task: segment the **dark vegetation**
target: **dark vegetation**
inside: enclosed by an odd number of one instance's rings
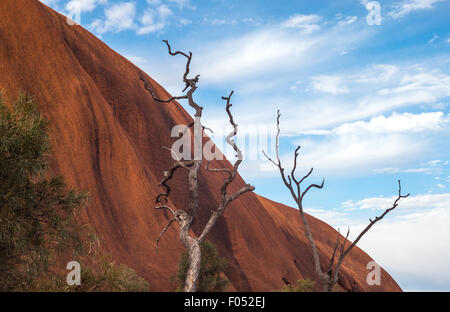
[[[289,284],[286,285],[279,291],[284,292],[312,292],[314,288],[315,284],[315,282],[308,278],[304,279],[299,279],[295,285]]]

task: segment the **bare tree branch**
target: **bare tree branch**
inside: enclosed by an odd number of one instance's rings
[[[225,108],[228,115],[230,124],[234,128],[226,138],[226,142],[231,146],[232,146],[237,155],[236,154],[237,159],[233,166],[233,169],[223,168],[217,169],[209,168],[209,161],[206,165],[206,170],[213,172],[217,172],[228,173],[221,188],[221,201],[216,211],[213,211],[199,238],[200,242],[204,241],[207,235],[215,224],[220,216],[222,215],[226,207],[233,201],[246,192],[253,191],[255,188],[249,184],[246,185],[233,194],[229,195],[227,191],[228,186],[233,182],[237,174],[239,166],[242,161],[242,153],[236,144],[233,138],[237,135],[238,125],[234,121],[234,119],[230,109],[232,105],[230,101],[234,91],[231,91],[228,97],[222,97],[222,99],[226,101],[226,106]]]
[[[297,184],[295,185],[299,185],[302,182],[298,182],[295,177],[295,172],[297,165],[297,159],[299,154],[298,151],[299,151],[301,147],[299,146],[295,149],[294,156],[294,162],[293,167],[291,172],[292,180]]]
[[[301,183],[310,176],[313,171],[313,168],[311,168],[309,172],[299,181],[299,185]]]
[[[211,168],[209,167],[210,163],[210,161],[207,161],[205,168],[207,171],[212,172],[225,172],[231,174],[232,170],[233,169],[223,168]]]
[[[177,161],[168,171],[164,171],[163,174],[163,178],[159,184],[159,186],[163,187],[165,188],[165,192],[158,194],[156,198],[156,203],[163,203],[163,204],[167,203],[167,199],[170,195],[171,189],[167,182],[172,179],[177,169],[182,168],[186,168],[193,165],[193,161],[188,161],[184,163]]]
[[[175,100],[187,99],[187,97],[186,95],[180,96],[173,96],[170,98],[166,100],[163,100],[156,96],[156,95],[153,91],[150,84],[141,72],[140,78],[144,83],[144,88],[151,94],[153,99],[161,103],[169,103]]]
[[[155,248],[157,253],[158,249],[158,246],[161,239],[165,233],[169,228],[172,224],[172,223],[177,221],[177,219],[175,218],[173,219],[171,219],[162,231],[156,241],[156,245]]]
[[[159,102],[163,103],[167,103],[171,102],[175,100],[187,99],[190,106],[194,108],[196,112],[195,115],[197,117],[201,117],[203,108],[196,103],[193,99],[193,94],[197,88],[196,84],[198,83],[200,74],[192,78],[188,78],[190,70],[190,65],[192,57],[192,53],[189,51],[189,55],[185,53],[180,51],[172,52],[171,47],[167,40],[162,40],[167,44],[169,54],[173,56],[181,55],[187,58],[186,65],[185,73],[183,75],[183,82],[185,83],[184,93],[190,87],[186,95],[171,97],[170,99],[164,100],[161,99],[156,96],[151,87],[151,86],[145,78],[142,72],[140,78],[144,83],[145,89],[151,94],[153,99]]]
[[[313,184],[309,185],[301,195],[301,198],[303,198],[310,189],[314,187],[315,188],[322,189],[324,185],[325,180],[324,178],[321,184],[322,185]]]
[[[340,246],[340,231],[338,227],[338,229],[337,238],[330,261],[329,268],[328,266],[327,272],[328,276],[331,276],[332,272],[332,270],[336,254],[337,251],[339,246]]]
[[[370,229],[373,225],[384,218],[387,214],[393,210],[398,207],[398,203],[402,198],[406,198],[410,196],[410,194],[404,195],[401,194],[401,182],[402,181],[398,180],[398,195],[391,207],[387,209],[379,216],[375,217],[374,221],[370,219],[370,223],[360,233],[357,237],[350,245],[347,249],[342,248],[341,254],[335,270],[335,282],[337,282],[339,269],[345,257],[353,248],[360,240]],[[348,230],[346,241],[348,236],[350,230]]]
[[[154,208],[157,210],[162,209],[169,210],[172,214],[172,215],[176,216],[176,211],[172,208],[171,207],[164,204],[163,205],[155,206]]]

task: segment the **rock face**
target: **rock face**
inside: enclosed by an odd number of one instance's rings
[[[6,99],[13,99],[20,90],[34,95],[42,114],[51,121],[51,135],[54,158],[53,169],[64,176],[70,187],[90,192],[90,202],[83,216],[97,231],[103,248],[112,254],[117,261],[127,264],[148,280],[152,291],[168,291],[173,289],[168,277],[174,274],[182,247],[175,227],[169,230],[161,242],[159,252],[155,253],[155,240],[168,220],[168,215],[153,209],[154,198],[160,190],[158,184],[163,172],[172,162],[161,146],[171,146],[170,129],[177,124],[188,124],[192,119],[179,104],[162,105],[154,102],[139,79],[140,69],[118,54],[80,26],[68,26],[65,18],[36,0],[0,0],[0,86]],[[228,259],[227,277],[231,280],[230,290],[247,291],[270,291],[284,286],[283,278],[291,282],[308,277],[315,279],[312,255],[304,234],[298,211],[252,193],[247,193],[228,207],[224,215],[208,238],[218,246],[220,254]],[[382,269],[381,286],[368,286],[366,282],[367,264],[372,258],[356,247],[346,259],[341,271],[340,287],[346,290],[367,291],[401,291],[395,281]],[[200,225],[205,222],[210,210],[217,206],[222,178],[219,174],[200,171],[199,180],[201,209],[197,221]],[[329,259],[337,233],[332,227],[309,215],[309,220],[319,248],[322,261]],[[173,190],[170,204],[179,209],[185,206],[187,199],[186,186],[187,178],[181,171],[172,182]],[[146,76],[159,98],[169,95],[157,82]],[[235,183],[235,190],[244,184],[240,176]],[[229,166],[229,162],[220,162],[214,166]]]

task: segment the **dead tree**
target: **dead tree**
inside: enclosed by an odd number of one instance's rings
[[[221,190],[221,200],[216,210],[212,211],[209,219],[198,237],[192,236],[190,232],[194,222],[199,206],[198,183],[198,172],[202,163],[202,143],[203,131],[208,128],[203,126],[201,121],[203,108],[194,101],[193,94],[197,88],[197,84],[199,80],[199,75],[189,79],[190,65],[192,57],[191,51],[187,54],[180,51],[173,52],[167,40],[162,40],[166,43],[170,56],[181,55],[187,59],[185,72],[183,76],[183,81],[185,85],[183,92],[187,91],[185,95],[172,97],[165,100],[158,98],[153,91],[150,85],[142,74],[140,78],[144,83],[144,87],[149,91],[155,101],[162,103],[170,103],[176,100],[187,99],[190,106],[195,109],[195,120],[185,129],[194,128],[194,160],[184,160],[177,156],[177,153],[169,149],[175,161],[171,168],[163,173],[164,177],[159,185],[166,190],[157,196],[155,209],[167,210],[173,217],[164,228],[156,241],[156,246],[173,223],[179,223],[179,236],[188,253],[189,264],[184,287],[185,292],[196,292],[201,262],[201,245],[228,205],[243,194],[254,190],[253,186],[247,184],[234,193],[228,195],[228,187],[236,178],[239,166],[242,161],[242,153],[235,143],[233,137],[237,135],[238,127],[235,123],[230,110],[232,105],[230,102],[233,91],[226,97],[221,98],[226,101],[226,112],[233,130],[226,138],[227,143],[235,150],[237,159],[232,168],[210,168],[208,160],[205,169],[209,172],[217,172],[226,174]],[[187,209],[174,209],[167,204],[171,189],[168,183],[178,169],[186,170],[188,174],[188,186],[189,200]]]
[[[308,173],[299,180],[295,177],[295,172],[297,168],[297,162],[300,146],[297,147],[294,153],[293,167],[290,174],[286,175],[280,159],[279,152],[280,118],[281,115],[278,109],[277,116],[276,155],[276,162],[272,159],[263,151],[264,156],[275,165],[279,170],[283,182],[290,192],[292,197],[297,204],[306,236],[312,249],[316,273],[323,286],[323,291],[328,292],[332,291],[334,286],[338,282],[339,276],[339,271],[345,258],[353,248],[375,223],[383,219],[385,215],[396,208],[400,200],[409,196],[411,194],[401,195],[401,184],[399,179],[398,184],[398,195],[391,207],[385,210],[381,215],[369,220],[370,222],[362,232],[357,237],[351,244],[348,240],[350,230],[349,228],[343,242],[341,240],[339,230],[330,261],[325,272],[322,268],[317,247],[309,226],[309,224],[303,208],[303,197],[313,188],[322,189],[325,181],[323,180],[321,184],[311,184],[302,190],[302,183],[314,172],[312,167]],[[336,266],[334,265],[337,256]]]

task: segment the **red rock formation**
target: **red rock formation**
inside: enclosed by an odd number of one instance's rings
[[[161,146],[171,146],[170,130],[174,124],[189,123],[192,119],[179,104],[162,105],[154,102],[139,79],[140,70],[80,26],[69,26],[64,17],[35,0],[0,0],[0,86],[6,98],[14,98],[19,90],[34,95],[42,114],[51,121],[51,137],[55,161],[53,167],[66,178],[69,185],[80,190],[89,190],[90,202],[83,216],[96,229],[104,249],[112,253],[117,261],[127,264],[148,280],[152,291],[171,291],[169,278],[176,270],[176,264],[183,249],[174,228],[168,231],[162,241],[159,252],[155,253],[155,241],[169,216],[152,208],[156,194],[160,191],[157,185],[162,175],[161,171],[171,164],[170,158]],[[298,211],[249,192],[228,207],[224,217],[210,235],[210,240],[218,246],[220,253],[228,259],[229,266],[226,273],[232,284],[231,289],[242,291],[267,291],[282,288],[283,277],[292,282],[300,278],[315,277],[311,252],[303,233]],[[366,265],[372,258],[356,247],[347,258],[342,268],[340,285],[346,289],[386,291],[401,291],[395,281],[383,269],[381,286],[368,286],[365,281],[367,273]],[[201,210],[197,222],[206,222],[209,211],[217,206],[222,178],[217,174],[201,171],[199,178]],[[334,229],[317,219],[309,217],[323,261],[329,258],[337,234]],[[185,190],[187,177],[180,173],[173,182],[172,205],[181,209],[188,199]],[[160,97],[169,95],[160,85],[148,77]],[[240,187],[244,182],[238,177],[235,187]],[[224,161],[214,166],[224,166]]]

